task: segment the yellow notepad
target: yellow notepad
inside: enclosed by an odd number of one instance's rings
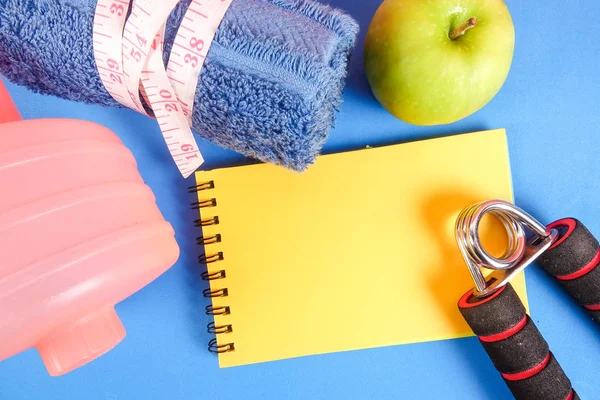
[[[454,239],[454,222],[460,210],[474,202],[494,198],[512,201],[511,179],[506,139],[504,129],[324,156],[304,173],[298,174],[275,166],[263,164],[198,172],[196,178],[200,186],[201,217],[205,222],[203,233],[206,251],[213,294],[226,296],[211,298],[216,313],[215,322],[218,331],[217,340],[222,350],[233,350],[219,355],[220,367],[226,367],[307,355],[469,336],[471,332],[457,310],[456,302],[473,284]],[[505,234],[501,224],[490,222],[482,234],[488,243],[506,243]],[[526,302],[524,278],[520,276],[513,284]]]

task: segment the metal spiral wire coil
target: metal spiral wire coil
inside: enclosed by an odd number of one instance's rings
[[[211,316],[218,315],[228,315],[232,312],[231,311],[229,306],[218,306],[216,307],[212,305],[205,306],[205,310],[206,314]]]
[[[192,193],[199,192],[203,190],[214,189],[214,181],[209,181],[205,182],[199,183],[197,185],[188,187],[188,193]]]
[[[226,271],[224,270],[220,270],[215,272],[210,273],[207,271],[202,271],[201,276],[202,280],[206,281],[210,281],[220,279],[225,279],[226,277]]]
[[[220,223],[218,215],[213,217],[204,219],[198,219],[194,221],[194,225],[199,228],[207,226],[217,225]]]
[[[198,210],[202,208],[212,207],[216,207],[217,203],[215,198],[210,198],[212,199],[207,199],[192,203],[190,207],[194,210]]]
[[[235,350],[234,343],[219,344],[215,337],[208,344],[209,351],[217,354],[230,352]],[[233,332],[233,328],[231,324],[221,325],[217,326],[214,321],[207,324],[207,329],[210,334],[221,335],[227,334]],[[203,253],[198,258],[198,263],[206,265],[224,260],[224,256],[223,252],[218,252],[213,254]],[[229,315],[231,311],[229,306],[220,306],[208,305],[205,309],[206,314],[212,316],[224,316]],[[207,236],[201,236],[196,239],[197,245],[204,246],[222,242],[222,235],[218,233]],[[214,289],[208,288],[203,291],[203,297],[208,298],[227,297],[229,294],[229,288]],[[204,271],[201,274],[202,279],[206,281],[212,281],[226,278],[226,271],[222,269],[214,272]],[[194,221],[194,225],[199,228],[217,225],[220,223],[218,215],[207,218],[201,218]],[[201,182],[196,185],[188,188],[188,193],[195,193],[216,188],[213,180],[205,182]],[[195,210],[217,206],[217,201],[214,197],[209,199],[199,200],[191,204],[191,208]]]
[[[209,343],[209,351],[218,354],[230,352],[235,350],[234,343],[228,343],[220,345],[217,343],[217,339],[213,338]]]
[[[489,295],[504,285],[548,248],[556,238],[557,234],[556,230],[547,230],[543,225],[521,209],[510,203],[500,200],[491,200],[477,203],[466,208],[460,213],[456,221],[455,234],[458,245],[473,278],[476,288],[475,295],[484,296]],[[479,235],[479,228],[482,218],[488,213],[496,217],[505,227],[508,237],[508,247],[502,256],[495,257],[488,253],[482,246]],[[486,279],[481,271],[482,267],[499,273],[493,273]],[[526,228],[534,234],[532,238],[528,240]]]
[[[224,256],[222,251],[214,254],[205,254],[207,253],[201,254],[198,258],[198,262],[201,264],[209,264],[224,260]]]
[[[221,234],[217,234],[206,237],[202,236],[201,236],[196,239],[196,244],[199,246],[204,246],[210,244],[218,243],[221,242],[221,238],[222,240]]]
[[[224,334],[233,332],[233,330],[232,325],[225,325],[217,326],[214,322],[210,322],[207,326],[207,330],[209,334]]]
[[[228,296],[228,289],[226,288],[214,290],[210,290],[210,288],[208,288],[203,290],[203,295],[205,298],[226,297]]]

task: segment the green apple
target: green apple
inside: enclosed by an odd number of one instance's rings
[[[385,0],[376,13],[368,30],[364,55],[367,78],[375,96],[386,109],[401,120],[418,125],[433,125],[450,123],[471,115],[490,101],[501,88],[508,75],[513,57],[515,36],[513,23],[509,12],[503,0]]]

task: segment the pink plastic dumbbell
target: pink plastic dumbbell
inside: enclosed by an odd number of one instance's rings
[[[0,361],[32,347],[37,348],[50,374],[60,375],[79,367],[109,351],[125,337],[125,331],[114,309],[114,305],[148,284],[176,262],[179,252],[171,225],[165,221],[155,203],[154,195],[139,175],[134,157],[113,132],[94,123],[62,119],[21,120],[0,81],[0,127],[0,258]]]

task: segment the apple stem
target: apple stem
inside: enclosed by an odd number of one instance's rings
[[[451,40],[455,40],[462,36],[470,29],[475,27],[478,23],[476,17],[472,17],[459,26],[454,29],[449,35],[449,36]]]

